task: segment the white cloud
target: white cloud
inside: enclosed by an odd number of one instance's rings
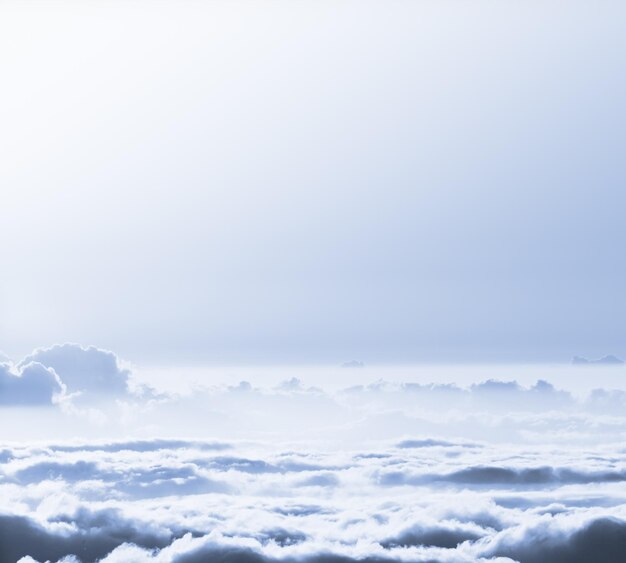
[[[329,450],[304,444],[287,448],[263,443],[222,443],[165,441],[9,447],[1,472],[0,489],[4,515],[0,517],[0,544],[11,561],[27,555],[43,562],[74,555],[82,561],[191,563],[209,560],[260,563],[333,563],[401,561],[475,562],[518,561],[588,561],[590,553],[597,553],[600,561],[619,562],[626,525],[626,494],[623,487],[626,454],[602,447],[573,451],[510,446],[462,448],[452,457],[448,447],[398,448],[391,443],[364,451]],[[425,478],[392,486],[379,478],[397,470]],[[571,479],[566,470],[584,477]],[[488,468],[505,467],[504,474]],[[480,478],[461,478],[473,472]]]
[[[16,368],[8,364],[0,364],[0,405],[7,406],[24,405],[51,405],[56,396],[61,396],[65,391],[65,387],[54,370],[32,360],[21,364]]]
[[[123,365],[122,361],[112,352],[92,346],[84,347],[78,344],[66,343],[55,345],[49,348],[41,348],[36,350],[22,360],[18,367],[23,366],[31,362],[37,362],[55,371],[66,386],[69,393],[83,401],[95,402],[126,395],[131,391],[147,391],[134,385],[131,370]]]
[[[188,395],[132,393],[128,387],[134,376],[111,351],[64,345],[36,351],[16,367],[5,363],[0,368],[0,389],[4,405],[44,405],[62,397],[62,409],[37,409],[36,444],[26,441],[0,446],[0,545],[7,562],[30,556],[36,561],[78,561],[190,563],[209,560],[254,563],[330,563],[412,561],[451,563],[485,561],[584,561],[578,554],[600,553],[610,563],[620,550],[626,518],[626,450],[621,446],[626,435],[626,419],[619,407],[626,404],[626,394],[621,390],[599,389],[581,398],[542,381],[526,387],[515,381],[486,381],[465,386],[382,380],[342,390],[314,387],[298,374],[280,385],[259,386],[256,381],[197,387]],[[22,428],[15,417],[21,412],[28,427],[31,410],[0,408],[4,428]],[[65,408],[78,391],[84,399],[99,402],[86,408]],[[105,417],[105,424],[93,422],[89,414],[94,408]],[[59,420],[67,423],[65,433],[59,431]],[[14,429],[4,434],[15,440]]]

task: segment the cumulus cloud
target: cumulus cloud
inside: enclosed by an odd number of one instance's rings
[[[5,406],[50,405],[57,396],[61,396],[65,392],[65,387],[54,370],[34,361],[20,364],[15,370],[10,364],[0,364],[0,405]]]
[[[105,510],[94,513],[83,508],[69,519],[60,518],[55,522],[48,522],[44,525],[31,518],[17,515],[0,515],[0,557],[3,562],[16,561],[25,556],[42,561],[55,561],[72,555],[78,560],[83,562],[100,560],[121,544],[128,543],[147,548],[166,547],[171,541],[171,536],[160,532],[154,533],[137,527],[138,523],[127,521],[118,512]]]
[[[131,371],[121,366],[120,360],[114,353],[91,346],[85,347],[75,344],[66,343],[46,348],[38,349],[21,361],[18,367],[24,366],[32,362],[36,362],[55,371],[71,393],[76,392],[93,397],[98,397],[125,394],[129,389]]]
[[[552,519],[527,527],[522,530],[513,530],[503,534],[483,553],[487,555],[502,556],[526,563],[587,563],[593,561],[616,563],[623,560],[626,552],[626,519],[611,517],[602,517],[576,523],[569,522],[565,519],[559,522]]]

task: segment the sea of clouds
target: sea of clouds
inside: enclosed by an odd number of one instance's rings
[[[135,562],[332,563],[405,561],[446,562],[502,561],[539,562],[624,561],[626,544],[626,391],[599,386],[582,396],[540,380],[530,385],[490,379],[463,386],[420,381],[368,380],[367,368],[357,374],[364,383],[331,389],[292,377],[270,387],[245,381],[192,387],[188,393],[176,394],[142,382],[110,351],[67,344],[39,350],[18,362],[0,363],[0,562]]]

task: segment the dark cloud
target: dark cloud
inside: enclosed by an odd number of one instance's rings
[[[551,528],[544,529],[537,528],[529,529],[523,539],[510,545],[500,545],[494,549],[488,551],[488,555],[507,557],[526,563],[587,563],[591,562],[614,563],[620,563],[625,560],[626,548],[626,522],[613,518],[599,518],[587,523],[581,528],[577,530],[556,532]]]
[[[302,516],[304,517],[316,514],[329,514],[333,511],[318,505],[288,505],[274,507],[272,510],[277,513],[286,516]]]
[[[437,474],[429,473],[416,473],[409,471],[391,471],[378,474],[376,478],[379,484],[389,486],[412,485],[425,485],[438,482],[465,485],[492,487],[528,487],[546,485],[560,486],[570,484],[608,483],[626,481],[626,470],[585,471],[550,467],[511,468],[494,466],[475,466],[448,473]]]
[[[447,475],[433,478],[439,480],[462,484],[483,485],[530,485],[553,484],[557,485],[570,484],[581,484],[605,482],[620,482],[626,480],[626,471],[583,471],[566,468],[540,467],[515,469],[499,467],[488,466],[484,467],[472,467],[460,470]]]
[[[466,541],[473,541],[483,537],[486,533],[478,533],[475,529],[464,528],[457,526],[440,526],[426,527],[422,525],[417,525],[406,529],[395,536],[387,538],[380,542],[382,546],[386,548],[418,546],[432,546],[451,549]]]
[[[297,557],[284,557],[278,558],[266,556],[249,548],[224,546],[212,544],[208,544],[174,558],[173,563],[205,563],[209,561],[213,563],[357,563],[389,563],[398,559],[391,557],[351,557],[338,555],[331,553],[324,553],[304,555]],[[421,560],[425,563],[429,562]]]
[[[107,510],[94,513],[82,511],[67,520],[78,528],[74,531],[54,531],[26,517],[13,515],[0,515],[0,560],[4,563],[15,562],[26,555],[40,561],[55,561],[65,556],[74,555],[80,558],[83,563],[89,563],[105,556],[115,548],[125,543],[133,543],[144,548],[163,548],[173,540],[171,534],[157,533],[145,531],[145,526],[138,526],[122,517],[117,511]]]
[[[354,456],[355,461],[356,460],[381,459],[387,459],[393,457],[389,454],[385,453],[365,453],[363,454],[358,454]]]

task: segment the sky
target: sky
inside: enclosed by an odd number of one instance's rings
[[[38,347],[67,342],[94,344],[143,364],[235,363],[448,362],[568,362],[573,355],[626,355],[625,265],[620,250],[626,237],[623,145],[626,140],[624,7],[622,2],[355,1],[323,2],[13,2],[0,2],[0,187],[2,274],[0,278],[0,349],[17,361]]]

